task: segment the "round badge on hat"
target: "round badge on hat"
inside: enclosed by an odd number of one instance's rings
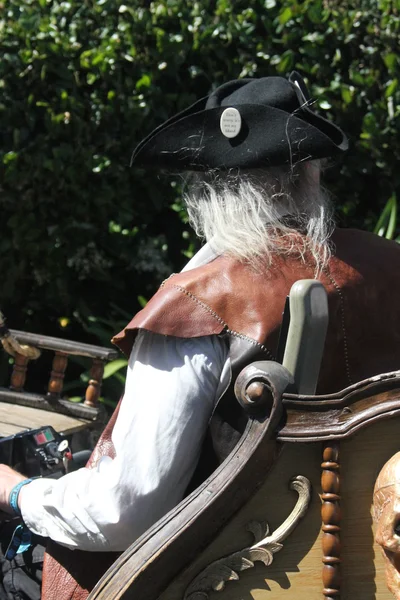
[[[224,110],[221,115],[220,120],[220,128],[223,135],[228,138],[234,138],[240,133],[242,121],[240,113],[237,109],[233,107],[229,107]]]

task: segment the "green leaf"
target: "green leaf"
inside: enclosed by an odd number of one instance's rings
[[[93,85],[93,84],[98,78],[98,77],[95,73],[91,72],[87,74],[86,78],[87,82],[89,85]]]
[[[342,98],[345,104],[347,105],[351,104],[351,103],[353,99],[353,91],[348,87],[342,87],[341,92]]]
[[[307,15],[312,23],[320,25],[322,18],[322,7],[320,2],[315,0],[313,0],[313,2],[308,6],[307,11]]]
[[[388,82],[388,86],[385,91],[385,98],[388,98],[393,96],[398,87],[398,79],[396,78],[391,81]]]
[[[18,158],[18,153],[13,151],[10,151],[3,156],[3,163],[6,165],[14,161]]]
[[[382,237],[386,237],[386,239],[393,239],[396,227],[397,219],[397,198],[394,192],[387,202],[379,218],[374,230],[374,233]]]
[[[281,59],[278,65],[277,64],[277,69],[279,73],[286,73],[291,70],[294,62],[294,56],[292,51],[290,50],[289,50],[284,53],[283,54]]]
[[[83,397],[81,396],[71,396],[73,397],[68,397],[68,401],[76,403],[79,403],[83,401]]]
[[[279,18],[279,23],[282,25],[284,25],[292,18],[293,14],[291,7],[287,7],[280,13]]]
[[[149,88],[151,84],[151,78],[148,74],[144,74],[137,82],[136,85],[136,89],[139,90],[143,88]]]
[[[390,53],[383,57],[383,59],[385,64],[389,71],[389,72],[393,72],[396,70],[398,63],[398,58],[397,54],[393,53]]]
[[[142,309],[143,308],[146,306],[147,302],[146,298],[141,295],[140,294],[137,298],[138,302]]]
[[[112,376],[114,375],[120,370],[127,367],[128,363],[128,360],[124,359],[116,359],[106,364],[104,370],[103,379],[107,379]]]
[[[392,202],[389,221],[386,234],[386,239],[393,239],[394,234],[395,232],[397,220],[397,199],[395,194],[393,194],[392,197]]]

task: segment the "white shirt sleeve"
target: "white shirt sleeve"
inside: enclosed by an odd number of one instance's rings
[[[33,532],[48,537],[68,547],[86,550],[124,550],[148,528],[182,499],[199,457],[204,433],[216,401],[229,384],[229,366],[228,351],[224,341],[216,336],[186,339],[167,337],[152,333],[140,331],[131,353],[124,396],[112,436],[116,454],[114,459],[103,457],[94,469],[82,468],[57,480],[45,478],[35,480],[21,490],[21,510],[24,521]]]

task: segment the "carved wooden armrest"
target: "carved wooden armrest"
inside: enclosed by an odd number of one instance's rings
[[[120,557],[103,577],[89,596],[90,600],[126,598],[143,598],[155,600],[175,575],[181,571],[215,536],[217,532],[257,489],[264,480],[278,453],[278,448],[274,440],[277,427],[282,415],[282,395],[287,386],[292,383],[292,378],[286,369],[277,363],[265,362],[258,373],[268,392],[262,399],[258,416],[250,419],[242,436],[233,451],[216,471],[174,509],[152,527]],[[247,382],[242,378],[241,389],[243,393],[242,401],[246,404]],[[257,367],[250,373],[250,384]]]

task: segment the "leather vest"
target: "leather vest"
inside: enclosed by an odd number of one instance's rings
[[[232,381],[243,367],[254,360],[274,360],[285,301],[292,285],[298,280],[315,277],[315,266],[311,260],[289,257],[276,257],[268,268],[257,270],[224,255],[208,264],[170,277],[148,303],[113,341],[129,356],[138,328],[165,335],[183,337],[214,335],[224,336],[229,344],[232,369]],[[400,368],[400,284],[396,276],[400,271],[400,245],[366,232],[336,229],[332,237],[334,251],[327,267],[318,277],[328,291],[329,323],[317,394],[334,392],[362,379]],[[45,561],[42,599],[47,600],[84,600],[96,582],[116,557],[116,553],[95,553],[67,550],[50,541]],[[226,457],[244,427],[243,416],[232,396],[232,384],[220,402],[212,420],[206,446],[208,456],[199,462],[209,467],[201,476],[206,476],[210,466],[215,466]],[[94,452],[94,456],[111,453],[109,443],[113,423],[109,423]]]

